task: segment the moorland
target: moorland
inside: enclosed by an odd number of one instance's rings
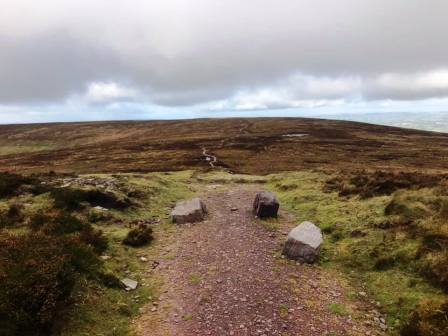
[[[187,335],[206,330],[219,334],[219,324],[201,310],[221,301],[225,321],[237,321],[224,334],[250,334],[262,328],[280,329],[284,336],[297,329],[308,335],[446,335],[448,307],[448,134],[347,122],[306,119],[270,118],[175,121],[8,125],[0,126],[0,331],[4,335]],[[309,266],[287,261],[281,255],[281,246],[290,228],[305,220],[314,222],[324,233],[324,243],[319,263]],[[188,198],[198,194],[210,203],[210,218],[192,227],[172,224],[169,215],[176,201]],[[264,221],[251,218],[249,209],[253,192],[264,189],[274,191],[279,198],[282,210],[278,219]],[[238,291],[245,273],[261,276],[272,274],[263,284],[273,297],[260,297],[266,290],[256,291],[254,297],[237,297],[239,309],[225,301],[233,299],[234,293],[222,301],[221,293]],[[138,288],[126,291],[119,281],[125,277],[138,281]],[[274,287],[292,296],[286,301],[276,302]],[[259,324],[251,325],[252,304],[263,318]],[[224,264],[220,256],[236,256]],[[266,313],[273,314],[272,326]]]
[[[255,119],[209,119],[182,121],[114,122],[13,125],[0,126],[0,171],[15,171],[26,174],[54,170],[59,172],[96,173],[177,171],[205,167],[201,151],[204,147],[218,158],[218,166],[227,168],[232,172],[250,174],[264,174],[305,169],[398,169],[434,171],[448,170],[448,138],[446,134],[342,121],[290,118],[259,118]]]

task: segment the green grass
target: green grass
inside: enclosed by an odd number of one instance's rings
[[[199,285],[199,284],[202,280],[202,276],[198,273],[190,273],[188,276],[189,283],[194,286]]]
[[[289,310],[288,306],[285,304],[280,304],[278,309],[279,315],[282,318],[286,318],[288,316]]]
[[[421,245],[421,239],[404,230],[389,230],[378,228],[391,217],[385,215],[385,208],[395,196],[382,196],[362,200],[358,197],[344,198],[339,197],[336,192],[330,193],[323,192],[324,183],[328,176],[322,173],[302,172],[287,173],[271,175],[267,186],[278,194],[282,206],[296,215],[297,223],[307,220],[312,221],[322,229],[325,236],[321,260],[321,264],[325,267],[336,269],[358,284],[366,287],[370,295],[381,303],[383,311],[388,314],[388,323],[392,326],[397,325],[408,317],[410,313],[422,299],[439,300],[444,297],[443,293],[419,274],[416,259],[418,250]],[[426,200],[430,200],[435,191],[423,190],[409,193],[404,196],[415,200],[418,194]],[[442,227],[434,223],[434,218],[430,217],[418,225]],[[421,216],[422,205],[415,211],[410,210],[407,216]]]
[[[128,232],[127,228],[120,225],[101,226],[111,245],[106,254],[112,257],[105,262],[107,269],[121,278],[126,277],[139,281],[139,287],[134,291],[127,292],[123,290],[106,289],[98,296],[94,289],[89,289],[90,300],[85,301],[71,318],[67,330],[61,335],[65,336],[110,335],[123,336],[132,334],[129,321],[139,313],[139,307],[146,303],[157,300],[162,283],[160,279],[147,276],[148,263],[141,262],[138,256],[143,254],[147,256],[149,260],[156,254],[159,247],[164,244],[164,236],[174,230],[174,226],[169,222],[167,214],[172,203],[182,198],[188,197],[192,192],[186,183],[191,175],[191,172],[181,172],[170,174],[159,173],[143,174],[122,174],[121,176],[131,188],[140,189],[145,196],[138,201],[138,206],[124,211],[113,210],[114,217],[125,221],[158,217],[164,218],[161,223],[154,227],[156,240],[150,245],[139,248],[132,248],[124,246],[121,242]],[[108,175],[94,175],[104,177]],[[134,299],[138,295],[138,302]]]
[[[274,232],[278,231],[280,229],[280,225],[281,219],[277,218],[267,218],[265,219],[258,219],[257,222],[264,227],[267,231]]]
[[[340,198],[336,192],[328,193],[323,192],[324,183],[328,176],[317,172],[294,172],[271,175],[263,177],[230,174],[219,171],[211,173],[199,174],[192,171],[182,171],[174,173],[120,174],[115,177],[125,184],[128,190],[140,195],[132,199],[134,205],[124,210],[110,210],[111,219],[98,222],[95,227],[102,230],[109,239],[110,247],[106,254],[111,257],[105,263],[105,269],[120,278],[128,277],[139,281],[140,285],[136,291],[127,292],[120,289],[110,289],[87,281],[77,288],[75,299],[76,309],[66,315],[61,332],[62,336],[107,335],[131,335],[130,321],[138,315],[139,308],[144,304],[158,298],[161,284],[160,279],[146,274],[148,264],[140,261],[138,256],[145,255],[149,259],[158,256],[158,252],[176,231],[176,226],[170,223],[169,214],[171,207],[177,200],[190,197],[196,190],[210,184],[251,183],[264,183],[264,188],[276,191],[282,207],[294,214],[298,223],[307,220],[314,222],[323,230],[325,237],[321,261],[322,266],[333,269],[346,276],[354,283],[366,289],[373,298],[381,303],[381,309],[386,313],[389,326],[398,326],[422,299],[440,300],[445,296],[417,272],[417,255],[426,235],[436,233],[443,234],[444,217],[448,211],[444,208],[443,197],[431,188],[417,191],[398,192],[394,195],[377,197],[362,200],[358,197]],[[154,226],[155,242],[140,248],[129,248],[121,244],[129,229],[126,224],[135,221],[156,218],[162,219],[160,223]],[[5,212],[11,203],[16,202],[23,204],[23,214],[26,219],[36,213],[51,211],[54,202],[47,193],[37,196],[26,195],[0,201],[0,212]],[[381,224],[400,215],[413,220],[424,234],[414,235],[405,229],[389,230],[380,228]],[[278,231],[283,218],[259,221],[267,230]],[[346,315],[346,307],[335,303],[327,308],[335,314]],[[202,280],[201,274],[193,273],[188,275],[189,284],[197,286]],[[385,209],[393,200],[399,214],[385,215]],[[21,233],[26,229],[25,223],[6,229]],[[279,315],[285,318],[288,313],[288,306],[279,305]],[[177,257],[173,252],[160,257],[171,260]],[[442,206],[435,216],[435,207],[441,201]],[[107,177],[111,175],[97,174],[88,176]],[[357,299],[356,293],[350,293],[350,299]],[[88,216],[80,211],[79,216]]]
[[[172,205],[178,200],[190,196],[194,191],[188,182],[192,172],[185,171],[176,173],[127,174],[113,175],[127,187],[125,191],[115,190],[120,196],[125,196],[126,190],[130,192],[137,192],[138,196],[132,198],[133,206],[123,210],[117,210],[111,209],[107,212],[110,217],[93,224],[95,228],[102,230],[109,242],[109,249],[103,254],[109,257],[104,263],[104,270],[120,279],[126,277],[138,281],[139,285],[136,290],[127,292],[123,289],[114,289],[108,288],[95,281],[85,280],[78,284],[73,294],[74,305],[66,308],[63,317],[57,327],[62,336],[107,335],[123,336],[132,334],[131,320],[139,314],[139,307],[158,298],[162,281],[158,277],[147,274],[149,263],[140,261],[140,256],[145,255],[150,261],[159,258],[158,251],[166,242],[166,237],[176,230],[175,225],[170,223],[169,214]],[[28,231],[27,220],[37,213],[50,213],[53,209],[53,200],[48,193],[35,196],[28,194],[0,200],[0,213],[6,212],[11,204],[16,203],[20,204],[23,220],[2,231],[5,232],[24,233]],[[160,218],[160,223],[154,226],[155,241],[149,245],[138,248],[127,247],[122,244],[123,239],[129,231],[127,224],[135,220],[142,220]],[[89,219],[89,211],[80,209],[73,213],[82,218]],[[93,177],[111,178],[110,175],[101,174],[87,175]]]
[[[331,303],[333,304],[329,304],[328,308],[330,312],[340,316],[347,316],[348,314],[346,307],[344,305],[336,303]]]

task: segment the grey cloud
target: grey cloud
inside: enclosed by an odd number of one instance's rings
[[[448,44],[444,42],[448,24],[446,17],[448,2],[444,0],[339,0],[255,0],[251,1],[221,0],[203,0],[187,1],[175,0],[151,1],[130,0],[125,3],[114,0],[97,0],[94,5],[85,0],[44,1],[33,4],[40,13],[34,17],[31,13],[26,21],[15,20],[14,0],[3,0],[1,19],[7,19],[0,26],[0,103],[26,103],[34,101],[60,101],[74,93],[81,94],[88,84],[94,82],[109,82],[126,83],[149,101],[163,105],[187,105],[228,98],[244,90],[257,90],[267,87],[274,88],[298,74],[318,79],[358,78],[362,84],[354,88],[354,93],[369,99],[418,99],[448,94],[444,88],[433,88],[422,85],[396,87],[379,83],[375,79],[389,73],[411,74],[448,68]],[[325,84],[321,91],[317,85],[311,91],[299,82],[299,87],[291,85],[285,95],[294,100],[331,98],[336,99],[347,94],[343,90],[331,92]],[[282,102],[275,100],[275,106],[282,106]]]
[[[0,101],[4,103],[17,103],[31,101],[49,101],[62,99],[73,90],[81,88],[93,79],[104,80],[117,77],[117,70],[121,68],[119,62],[105,49],[99,49],[80,41],[66,33],[56,31],[47,33],[29,40],[13,39],[0,36],[0,97]]]

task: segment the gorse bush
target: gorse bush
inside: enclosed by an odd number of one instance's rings
[[[142,246],[149,243],[153,240],[153,231],[149,226],[141,224],[137,227],[129,231],[122,243],[125,245],[131,246],[135,247]]]

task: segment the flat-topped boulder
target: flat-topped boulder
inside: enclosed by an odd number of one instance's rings
[[[256,217],[262,218],[277,217],[279,207],[279,203],[275,195],[271,192],[265,191],[257,193],[254,201],[253,208],[253,212]]]
[[[207,212],[205,204],[198,198],[194,198],[186,201],[181,201],[177,203],[175,207],[171,213],[171,217],[173,222],[178,224],[191,223],[202,221],[204,219]]]
[[[291,230],[289,234],[283,250],[283,254],[290,259],[296,260],[303,263],[311,263],[315,262],[319,255],[323,239],[321,231],[317,226],[310,222],[306,221]]]

